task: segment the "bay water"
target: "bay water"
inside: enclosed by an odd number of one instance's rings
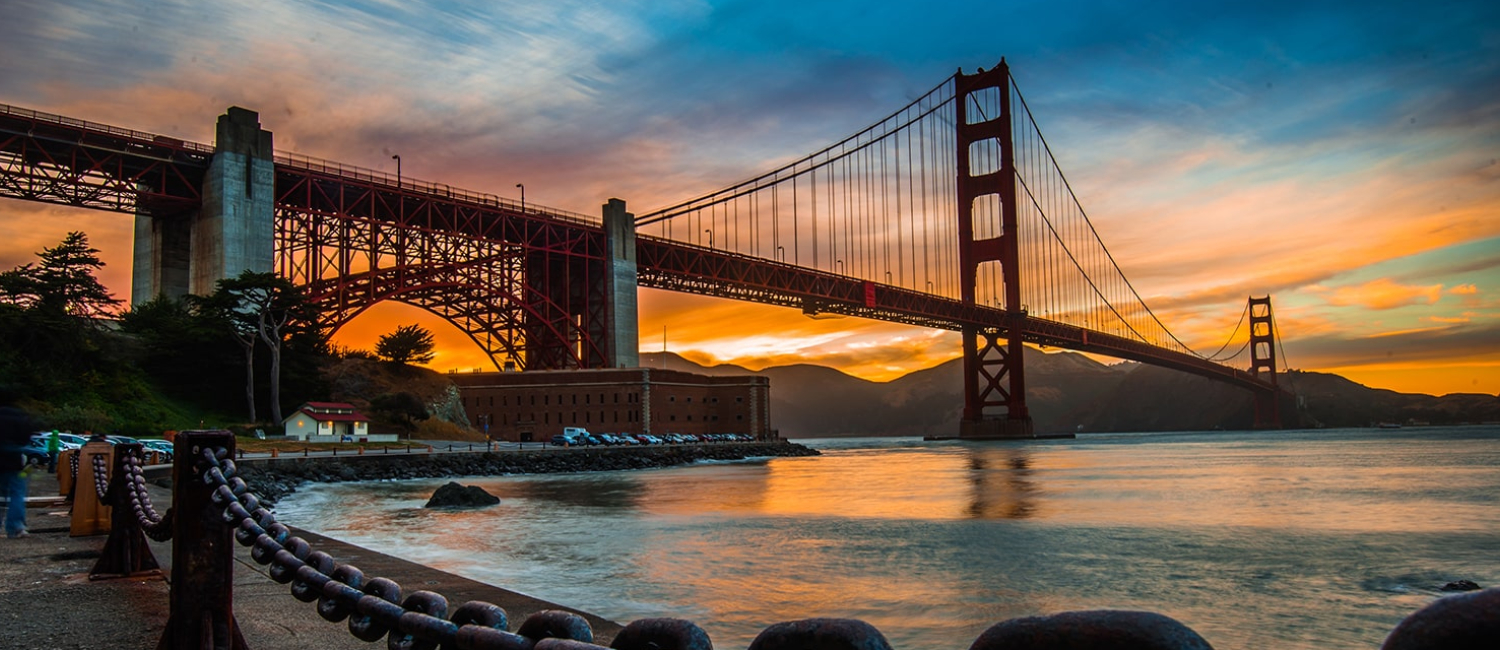
[[[717,648],[743,648],[769,624],[812,617],[858,618],[877,626],[896,650],[963,650],[988,626],[1013,617],[1097,608],[1142,609],[1169,615],[1193,628],[1217,648],[1375,648],[1402,618],[1440,596],[1442,584],[1463,578],[1487,586],[1500,584],[1500,425],[1478,427],[1082,435],[1073,440],[998,442],[928,442],[907,438],[797,440],[822,452],[818,457],[759,459],[654,470],[463,478],[502,498],[501,505],[475,510],[424,509],[424,502],[445,479],[305,485],[277,506],[279,520],[369,548],[620,621],[665,616],[690,619],[707,630]]]

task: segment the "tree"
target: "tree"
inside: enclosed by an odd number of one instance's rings
[[[46,317],[68,317],[92,319],[108,315],[119,302],[103,287],[94,274],[105,265],[98,257],[99,250],[89,247],[86,234],[75,231],[69,233],[58,246],[45,249],[37,255],[41,260],[39,265],[29,263],[0,274],[0,300],[26,309],[35,311]]]
[[[149,301],[135,305],[120,317],[121,331],[135,339],[139,346],[139,366],[157,384],[179,397],[198,403],[212,403],[217,408],[234,407],[233,392],[239,385],[234,378],[234,371],[240,368],[241,349],[229,341],[233,338],[226,323],[210,314],[196,309],[197,298],[191,296],[178,299],[159,296]]]
[[[396,422],[409,431],[415,428],[417,422],[428,419],[429,415],[425,405],[419,397],[412,393],[404,391],[392,393],[385,393],[370,399],[371,410],[380,417],[386,420]]]
[[[389,361],[405,364],[410,363],[424,364],[432,361],[435,357],[434,351],[435,343],[432,333],[419,325],[399,326],[393,333],[381,336],[376,345],[376,354]]]
[[[101,356],[102,330],[97,326],[98,318],[109,314],[117,302],[93,274],[104,265],[98,256],[98,250],[90,247],[84,233],[71,231],[59,245],[38,252],[39,262],[25,264],[0,274],[0,339],[6,342],[0,349],[0,381],[22,387],[29,396],[37,399],[81,395],[106,384],[113,371]]]
[[[200,308],[218,317],[244,351],[246,372],[246,397],[250,421],[256,421],[254,381],[254,354],[258,341],[266,346],[270,354],[270,394],[272,420],[279,423],[282,419],[280,392],[283,344],[290,338],[300,336],[322,337],[316,322],[316,311],[299,287],[270,273],[257,273],[247,270],[236,277],[218,281],[214,294],[200,301]]]

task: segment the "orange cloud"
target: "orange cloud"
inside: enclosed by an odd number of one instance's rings
[[[1424,317],[1424,320],[1431,322],[1449,324],[1461,324],[1471,322],[1471,318],[1467,315],[1454,317],[1430,316]]]
[[[1474,284],[1463,284],[1461,285],[1457,285],[1449,289],[1448,292],[1455,295],[1475,295],[1479,292],[1477,288]]]
[[[1357,306],[1375,310],[1385,310],[1419,304],[1435,304],[1444,290],[1441,284],[1422,286],[1402,285],[1385,277],[1359,285],[1336,288],[1328,298],[1329,304],[1337,306]]]

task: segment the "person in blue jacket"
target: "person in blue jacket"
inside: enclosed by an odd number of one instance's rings
[[[29,535],[26,529],[26,499],[28,492],[27,481],[21,474],[26,462],[22,449],[28,443],[32,425],[30,417],[23,411],[13,405],[14,395],[8,388],[0,387],[0,487],[4,488],[8,500],[4,526],[8,538],[23,538]]]

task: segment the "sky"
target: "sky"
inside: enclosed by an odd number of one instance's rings
[[[824,147],[885,117],[954,73],[1006,61],[1077,195],[1134,287],[1182,340],[1208,353],[1225,343],[1248,296],[1272,294],[1287,367],[1338,373],[1367,385],[1409,393],[1500,392],[1500,5],[1493,2],[969,2],[610,1],[0,0],[0,103],[208,143],[217,117],[231,104],[258,111],[278,149],[390,172],[399,153],[406,176],[516,198],[523,182],[528,202],[593,215],[609,197],[623,198],[637,214],[719,189]],[[808,361],[882,381],[959,356],[957,334],[851,319],[809,319],[792,310],[641,290],[641,348],[754,368]],[[13,268],[73,230],[86,231],[108,265],[101,278],[120,298],[130,296],[131,217],[0,199],[0,268]],[[457,329],[414,307],[389,303],[368,311],[335,334],[339,344],[366,348],[399,324],[422,323],[439,336],[438,370],[489,369],[483,354]]]

